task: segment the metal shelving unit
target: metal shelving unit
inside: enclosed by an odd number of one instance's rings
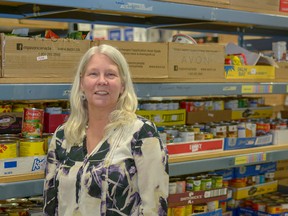
[[[87,0],[83,1],[73,0],[68,1],[64,0],[51,0],[47,1],[31,0],[12,0],[6,1],[0,0],[0,18],[9,18],[31,20],[41,20],[76,23],[86,23],[153,28],[199,31],[222,32],[234,34],[245,35],[287,36],[288,28],[288,16],[256,13],[217,8],[164,2],[160,1],[144,0]],[[287,93],[287,83],[274,83],[267,83],[136,83],[135,86],[138,96],[142,98],[149,97],[165,97],[179,96],[222,95],[261,94],[282,94]],[[69,95],[71,84],[0,84],[0,100],[35,100],[58,99],[67,99]],[[236,155],[229,156],[170,163],[170,175],[173,176],[198,172],[217,169],[228,168],[236,165],[234,163]],[[43,180],[34,180],[12,183],[0,183],[0,199],[38,195],[42,194],[43,186]],[[266,152],[268,161],[274,161],[283,159],[287,159],[288,149],[270,150]]]
[[[197,96],[222,95],[226,96],[230,95],[257,94],[283,94],[288,92],[288,83],[136,83],[135,86],[136,91],[139,98],[156,97],[190,96]],[[38,100],[61,99],[68,99],[70,91],[71,84],[61,84],[0,84],[0,92],[5,92],[5,94],[1,95],[0,100]]]

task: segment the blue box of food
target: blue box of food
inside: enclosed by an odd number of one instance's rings
[[[277,163],[275,162],[267,162],[269,163],[265,163],[253,165],[244,166],[236,167],[234,169],[234,178],[241,178],[249,176],[255,176],[271,172],[275,172],[277,168]]]
[[[266,134],[266,135],[254,137],[240,138],[228,137],[230,138],[225,138],[224,145],[224,150],[230,150],[241,149],[257,147],[265,146],[269,145],[273,145],[273,134]]]
[[[253,216],[284,216],[288,215],[288,212],[284,212],[277,214],[272,214],[260,211],[252,210],[253,209],[239,207],[237,213],[237,215]]]

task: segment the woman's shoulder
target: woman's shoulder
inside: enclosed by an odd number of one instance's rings
[[[142,116],[137,115],[137,120],[135,121],[139,123],[136,124],[140,126],[140,130],[147,132],[153,133],[157,132],[157,128],[155,124],[155,123],[148,119]]]
[[[143,116],[137,115],[137,120],[136,121],[144,123],[142,124],[146,124],[150,125],[155,126],[155,125],[152,121],[147,118]]]
[[[64,135],[65,124],[60,124],[62,125],[59,125],[56,129],[54,133],[56,137],[61,139],[65,136]]]

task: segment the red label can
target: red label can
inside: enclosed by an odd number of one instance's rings
[[[42,137],[43,131],[44,115],[44,111],[43,109],[29,108],[24,108],[22,126],[22,137],[27,137],[25,138],[32,137],[37,138]]]

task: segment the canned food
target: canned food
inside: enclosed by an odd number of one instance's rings
[[[10,104],[3,104],[1,105],[0,106],[0,113],[8,113],[12,112],[12,105]]]
[[[205,204],[196,204],[194,205],[193,206],[193,213],[203,213],[207,212],[207,205]]]
[[[19,142],[19,156],[22,157],[36,156],[40,155],[44,155],[46,154],[45,149],[45,144],[43,139],[41,138],[27,138],[25,139],[21,139]]]
[[[173,207],[172,210],[172,215],[175,216],[186,216],[186,207],[184,206],[176,206],[178,207]]]
[[[4,139],[0,140],[0,159],[5,159],[14,158],[18,157],[18,140],[16,139]]]
[[[222,188],[223,186],[223,176],[219,175],[213,175],[211,176],[212,182],[212,188]]]
[[[212,187],[212,179],[209,177],[205,177],[207,178],[202,178],[201,181],[201,190],[210,190]]]
[[[22,125],[22,136],[25,137],[42,137],[43,130],[44,116],[44,111],[43,109],[29,108],[24,108],[23,118]]]
[[[53,133],[43,133],[44,147],[46,154],[48,151],[48,150],[51,140],[53,136]]]
[[[194,132],[189,130],[186,128],[183,129],[179,131],[179,136],[180,136],[182,141],[185,142],[194,141],[195,139],[195,134]]]

